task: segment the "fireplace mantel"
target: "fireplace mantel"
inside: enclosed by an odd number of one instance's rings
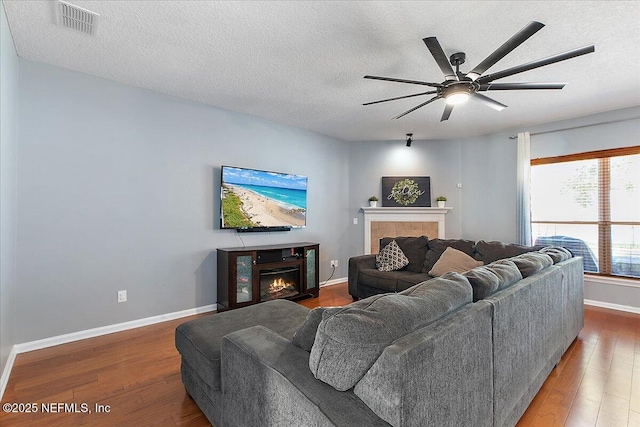
[[[408,236],[413,235],[419,236],[425,233],[417,226],[422,225],[429,226],[429,224],[433,225],[433,230],[437,235],[428,235],[429,238],[445,239],[445,215],[453,208],[449,207],[440,208],[438,207],[362,207],[364,214],[364,254],[377,253],[377,248],[372,248],[372,243],[377,244],[378,239],[386,236],[377,236],[375,230],[372,232],[372,227],[380,223],[394,223],[399,224],[416,223],[416,227],[409,225],[408,229],[412,229],[416,232],[402,232],[402,235]]]

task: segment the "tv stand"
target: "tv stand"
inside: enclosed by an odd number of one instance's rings
[[[280,298],[295,300],[308,296],[319,297],[319,244],[307,242],[287,244],[229,248],[217,248],[217,311],[225,311]]]

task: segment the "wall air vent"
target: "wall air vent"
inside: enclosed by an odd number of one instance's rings
[[[98,14],[68,3],[62,1],[58,1],[57,9],[58,25],[69,28],[91,35],[96,35],[98,19],[100,15]]]

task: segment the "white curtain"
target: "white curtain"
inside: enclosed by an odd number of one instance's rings
[[[530,147],[530,136],[529,132],[518,133],[517,158],[517,205],[516,209],[517,213],[517,239],[519,244],[526,245],[532,245],[531,238],[531,224],[530,201],[530,162],[531,158]]]

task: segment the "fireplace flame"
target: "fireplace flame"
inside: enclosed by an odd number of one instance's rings
[[[281,278],[276,278],[269,286],[269,292],[271,293],[275,293],[290,287],[292,286],[286,282]]]

